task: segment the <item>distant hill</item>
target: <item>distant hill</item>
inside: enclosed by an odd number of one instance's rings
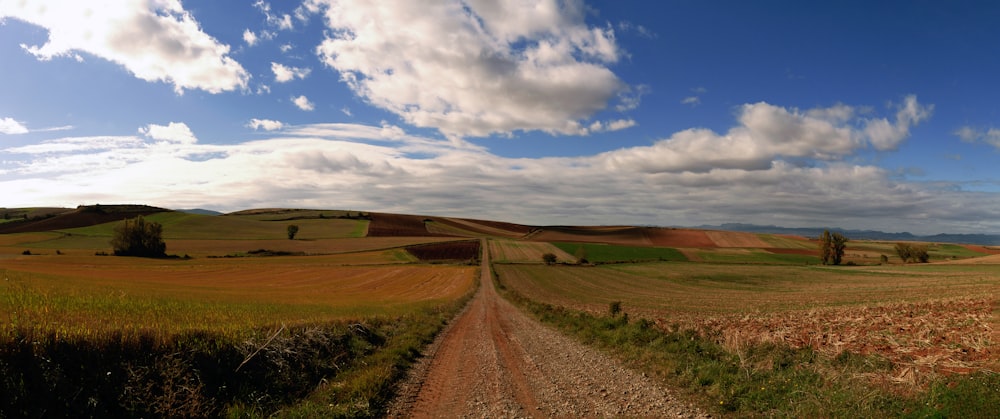
[[[914,241],[980,245],[987,246],[1000,245],[1000,235],[992,234],[941,234],[925,236],[919,236],[908,232],[892,233],[870,230],[852,230],[828,227],[790,228],[775,226],[764,226],[751,224],[733,223],[727,223],[716,226],[703,225],[697,228],[772,234],[795,235],[810,238],[818,237],[825,229],[834,232],[839,232],[851,239],[887,241]]]
[[[123,204],[125,205],[98,205],[80,206],[75,209],[63,211],[53,211],[40,215],[0,223],[0,234],[11,233],[38,232],[90,226],[135,217],[170,211],[166,209],[143,205]]]
[[[197,209],[179,209],[174,211],[181,212],[190,214],[216,216],[224,214],[217,211],[205,209],[195,208]]]

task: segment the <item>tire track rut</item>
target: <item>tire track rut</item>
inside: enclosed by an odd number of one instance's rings
[[[531,319],[497,294],[492,281],[488,245],[484,239],[480,289],[464,310],[428,349],[399,390],[388,414],[392,417],[432,418],[441,417],[567,417],[572,416],[685,417],[709,417],[696,408],[677,399],[670,390],[643,374],[623,367],[617,362]]]

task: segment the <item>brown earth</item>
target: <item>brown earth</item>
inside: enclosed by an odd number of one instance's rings
[[[389,417],[591,417],[618,416],[643,417],[705,417],[699,410],[677,399],[671,392],[644,374],[624,368],[617,362],[558,333],[529,318],[496,293],[491,276],[489,252],[485,249],[482,262],[481,288],[469,305],[441,335],[401,387],[389,413]]]
[[[650,228],[646,230],[651,242],[656,246],[675,247],[702,248],[712,248],[717,246],[708,236],[705,231],[688,229],[662,228]]]
[[[428,231],[425,225],[425,221],[431,218],[412,215],[393,214],[379,213],[370,213],[371,219],[368,230],[368,237],[403,236],[454,236],[449,234],[433,233]]]
[[[755,248],[769,247],[770,245],[759,238],[756,234],[743,232],[717,231],[706,231],[705,234],[719,247],[732,247]]]
[[[480,255],[480,240],[463,240],[461,241],[455,241],[407,246],[406,251],[422,261],[443,261],[447,260],[460,261],[474,260]]]
[[[49,214],[41,218],[17,222],[0,223],[0,234],[50,231],[89,226],[131,218],[169,211],[165,209],[140,205],[113,205],[111,206],[99,206],[84,207],[57,214]]]

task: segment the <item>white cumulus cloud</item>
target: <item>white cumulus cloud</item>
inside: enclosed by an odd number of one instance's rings
[[[585,21],[585,6],[578,0],[543,0],[519,2],[465,1],[416,2],[405,0],[390,1],[308,0],[303,9],[323,14],[330,31],[316,51],[325,65],[337,71],[352,90],[371,104],[397,114],[414,126],[435,128],[450,136],[484,136],[534,130],[558,134],[585,134],[591,116],[609,106],[609,102],[629,88],[607,67],[622,56],[612,28],[589,26]]]
[[[249,46],[253,46],[258,42],[258,38],[256,34],[248,29],[246,29],[243,34],[243,39]]]
[[[178,94],[187,89],[199,89],[212,93],[246,88],[250,75],[238,62],[228,56],[230,48],[204,32],[191,14],[185,11],[179,0],[82,1],[63,0],[43,2],[6,1],[0,9],[0,18],[10,17],[43,27],[49,31],[48,40],[42,45],[22,45],[23,49],[41,60],[49,60],[55,57],[78,57],[77,52],[86,52],[121,65],[139,79],[153,82],[158,81],[172,84]]]
[[[955,135],[960,138],[963,142],[972,143],[982,142],[991,145],[1000,149],[1000,129],[995,128],[983,129],[979,129],[968,126],[963,126],[954,132]]]
[[[186,144],[193,144],[197,143],[197,138],[186,124],[182,122],[171,122],[166,126],[154,124],[148,124],[147,126],[139,128],[138,132],[152,139],[171,143]]]
[[[303,79],[309,75],[312,69],[286,66],[276,62],[271,62],[271,69],[275,76],[275,81],[279,83],[283,83],[291,81],[296,78]]]
[[[250,129],[259,130],[272,131],[281,129],[285,125],[280,121],[273,120],[267,119],[262,119],[252,118],[247,125]]]
[[[9,135],[14,134],[22,134],[30,132],[24,125],[10,117],[0,118],[0,133]]]
[[[315,109],[314,103],[309,100],[305,95],[300,95],[300,96],[292,98],[293,103],[300,109],[306,111],[311,111]]]
[[[919,104],[914,96],[909,96],[897,112],[895,124],[883,118],[865,120],[858,117],[858,110],[850,106],[842,105],[805,111],[775,106],[764,102],[743,105],[739,108],[738,125],[721,134],[705,129],[686,129],[651,145],[607,152],[597,156],[608,167],[654,173],[705,172],[719,169],[764,170],[772,167],[774,160],[782,158],[801,158],[832,161],[850,154],[863,147],[870,146],[878,150],[893,149],[908,136],[910,127],[928,117],[932,107]]]

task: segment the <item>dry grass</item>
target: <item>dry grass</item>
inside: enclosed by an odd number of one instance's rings
[[[495,262],[508,263],[542,263],[542,254],[549,253],[556,255],[557,261],[570,262],[576,262],[576,257],[558,248],[550,243],[540,242],[531,242],[508,240],[490,240],[489,243],[492,258]]]
[[[757,234],[740,232],[716,231],[706,231],[706,235],[719,247],[732,247],[759,248],[770,247],[771,245],[760,238]]]
[[[475,275],[475,267],[410,265],[386,266],[341,266],[338,257],[301,257],[171,260],[107,257],[42,256],[3,261],[0,288],[0,311],[8,314],[3,330],[7,332],[19,328],[76,337],[99,336],[114,332],[133,333],[155,331],[157,335],[166,336],[188,330],[205,330],[233,333],[283,322],[291,324],[402,314],[422,305],[458,299],[472,288]]]
[[[1000,267],[963,265],[901,266],[870,268],[835,268],[792,266],[740,266],[699,263],[663,263],[588,268],[517,265],[498,265],[496,269],[504,284],[541,302],[583,310],[596,314],[606,313],[608,302],[620,301],[628,314],[653,320],[663,328],[696,329],[734,351],[761,343],[783,343],[793,347],[810,347],[832,357],[845,351],[883,356],[897,366],[896,375],[883,379],[919,383],[934,374],[1000,369],[1000,351],[996,351],[996,316],[992,304],[997,304],[1000,285]]]

